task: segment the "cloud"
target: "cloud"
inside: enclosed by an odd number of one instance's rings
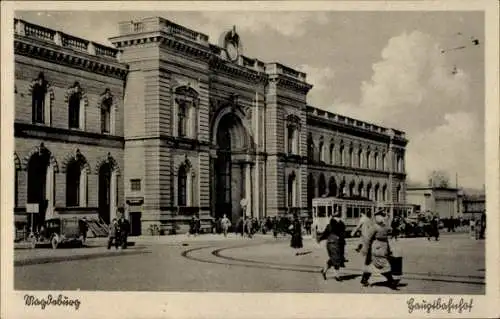
[[[467,186],[480,187],[484,182],[484,123],[472,111],[476,106],[471,105],[470,92],[470,78],[462,69],[456,68],[448,62],[445,55],[441,54],[439,44],[430,36],[421,32],[416,31],[391,38],[381,53],[381,60],[373,64],[373,74],[370,80],[362,83],[359,105],[348,103],[336,104],[329,109],[335,112],[406,131],[409,142],[407,149],[407,166],[408,178],[414,181],[425,182],[429,173],[436,169],[442,169],[452,176],[458,173],[462,185]]]
[[[335,72],[331,67],[317,67],[310,65],[305,64],[297,67],[298,70],[307,74],[307,82],[313,85],[313,87],[309,93],[307,98],[310,105],[317,106],[326,106],[332,104],[335,98],[335,93],[332,89],[334,86],[334,81],[336,77]]]
[[[310,23],[314,23],[322,25],[327,24],[329,20],[326,13],[310,12],[260,12],[257,14],[251,14],[243,12],[214,12],[204,11],[201,16],[208,22],[203,27],[203,32],[210,36],[211,41],[217,40],[221,33],[225,31],[221,26],[226,26],[226,30],[236,24],[238,29],[254,33],[259,33],[271,30],[287,37],[298,37],[303,35],[307,32],[307,27]]]

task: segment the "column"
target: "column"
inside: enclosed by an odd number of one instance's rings
[[[48,200],[46,214],[46,219],[51,218],[53,215],[54,199],[54,169],[52,165],[47,166],[46,179],[46,199]]]
[[[116,199],[117,191],[117,180],[116,171],[112,171],[111,173],[110,186],[110,220],[117,218],[116,206],[117,198]]]
[[[258,218],[262,218],[263,217],[260,200],[261,198],[262,183],[260,171],[261,164],[257,158],[256,163],[256,164],[253,170],[254,177],[255,179],[255,183],[253,183],[253,195],[254,193],[253,200],[253,205],[255,213],[254,213]]]
[[[248,163],[245,166],[245,196],[247,203],[247,207],[246,212],[247,210],[247,215],[253,217],[252,204],[252,191],[251,186],[252,188],[251,173],[251,165],[252,164]]]
[[[85,169],[84,168],[81,172],[80,177],[80,184],[79,193],[79,206],[82,207],[87,207],[87,173]]]

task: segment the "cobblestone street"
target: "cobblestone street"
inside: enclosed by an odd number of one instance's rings
[[[348,267],[343,270],[344,279],[341,283],[331,279],[324,281],[319,272],[326,259],[326,250],[306,237],[302,256],[297,256],[289,246],[289,237],[276,239],[267,236],[260,236],[250,239],[232,235],[225,239],[221,236],[207,235],[194,238],[182,237],[142,238],[134,239],[135,245],[124,251],[107,250],[103,247],[75,249],[62,249],[57,251],[57,257],[51,249],[15,250],[15,289],[38,290],[78,290],[143,291],[201,291],[224,292],[297,292],[380,293],[465,294],[485,294],[485,277],[484,241],[473,240],[464,234],[446,234],[438,241],[428,241],[424,238],[401,239],[393,243],[394,250],[404,256],[404,274],[397,292],[380,285],[384,278],[374,275],[371,280],[372,287],[362,288],[358,281],[362,263],[361,256],[354,251],[356,240],[349,240],[347,248]]]

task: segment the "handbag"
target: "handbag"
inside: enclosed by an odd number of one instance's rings
[[[403,272],[403,257],[397,256],[399,257],[391,256],[390,255],[389,260],[392,275],[397,276],[401,276]]]

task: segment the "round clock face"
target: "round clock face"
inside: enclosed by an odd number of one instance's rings
[[[238,57],[238,49],[236,45],[232,43],[228,43],[226,47],[226,51],[230,60],[235,61]]]

